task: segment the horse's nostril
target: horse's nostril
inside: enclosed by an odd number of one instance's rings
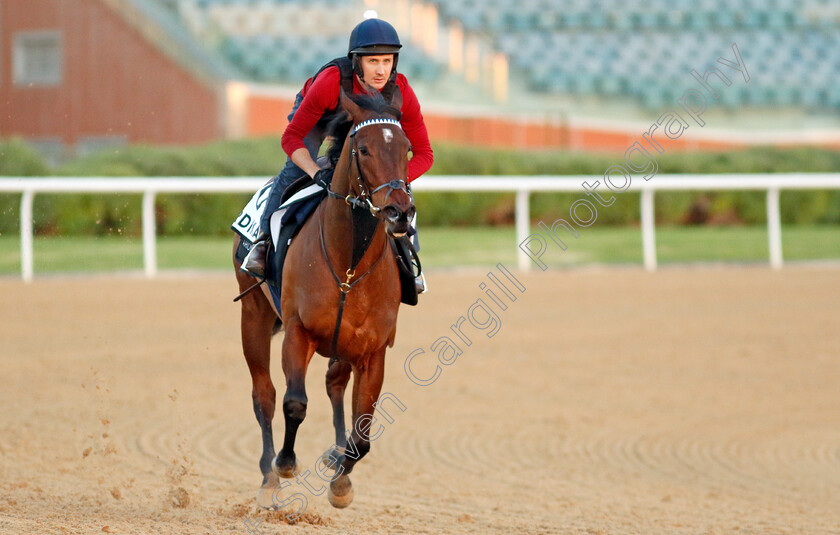
[[[391,221],[396,221],[400,216],[400,212],[397,208],[392,205],[384,207],[384,214],[387,219]]]

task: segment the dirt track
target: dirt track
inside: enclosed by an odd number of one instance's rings
[[[256,511],[252,501],[258,484],[259,431],[251,409],[249,376],[240,351],[233,276],[170,278],[153,282],[137,279],[43,279],[27,286],[14,279],[0,280],[4,303],[0,330],[0,533],[29,534],[62,533],[311,533],[838,534],[840,524],[840,271],[796,268],[777,273],[761,268],[678,269],[649,274],[634,270],[572,271],[518,275],[528,289],[499,316],[500,329],[492,339],[473,329],[473,344],[427,388],[413,384],[402,369],[406,355],[418,347],[427,351],[413,362],[418,375],[434,371],[430,345],[481,296],[482,271],[433,273],[420,307],[402,310],[396,346],[390,351],[385,387],[404,404],[352,475],[357,499],[348,510],[332,509],[324,496],[310,497],[307,512],[295,526],[286,525],[281,514]],[[306,467],[332,442],[329,406],[323,391],[324,359],[315,359],[308,378],[309,412],[299,435],[297,454]],[[273,367],[279,395],[283,392],[278,350]],[[276,434],[282,436],[282,418],[275,418]]]

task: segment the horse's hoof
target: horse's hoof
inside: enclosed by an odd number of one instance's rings
[[[270,472],[265,478],[265,480],[257,492],[256,499],[257,505],[262,508],[271,510],[276,509],[277,506],[274,495],[275,491],[279,485],[279,478],[274,472]]]
[[[331,505],[337,508],[346,508],[352,503],[354,496],[354,491],[350,479],[347,475],[343,475],[330,483],[328,490],[328,498]]]
[[[297,458],[295,458],[291,466],[287,465],[279,465],[279,454],[272,460],[272,472],[282,478],[288,479],[294,477],[294,473],[299,470],[299,466]]]

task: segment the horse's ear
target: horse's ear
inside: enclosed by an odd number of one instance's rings
[[[391,100],[391,106],[397,110],[401,110],[402,105],[403,103],[403,99],[402,94],[398,86],[397,87],[395,83],[394,89]]]
[[[356,118],[361,116],[361,109],[342,89],[340,90],[339,101],[341,106],[349,115],[351,120],[356,120]]]

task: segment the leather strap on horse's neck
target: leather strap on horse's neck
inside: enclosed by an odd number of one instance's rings
[[[360,282],[375,269],[385,256],[388,249],[387,237],[383,248],[383,252],[370,268],[359,277],[355,279],[355,271],[358,264],[364,256],[373,240],[373,236],[379,224],[379,218],[373,218],[374,223],[368,236],[367,228],[360,233],[366,236],[359,236],[357,221],[361,221],[360,217],[365,217],[369,220],[371,216],[365,212],[361,211],[361,216],[357,216],[355,211],[352,212],[354,222],[353,226],[354,244],[351,265],[346,272],[346,281],[342,283],[331,263],[327,253],[324,235],[322,215],[321,211],[319,222],[320,242],[322,252],[330,272],[340,291],[336,322],[331,349],[330,365],[337,357],[337,350],[338,340],[347,294]],[[361,226],[370,227],[367,221]]]

